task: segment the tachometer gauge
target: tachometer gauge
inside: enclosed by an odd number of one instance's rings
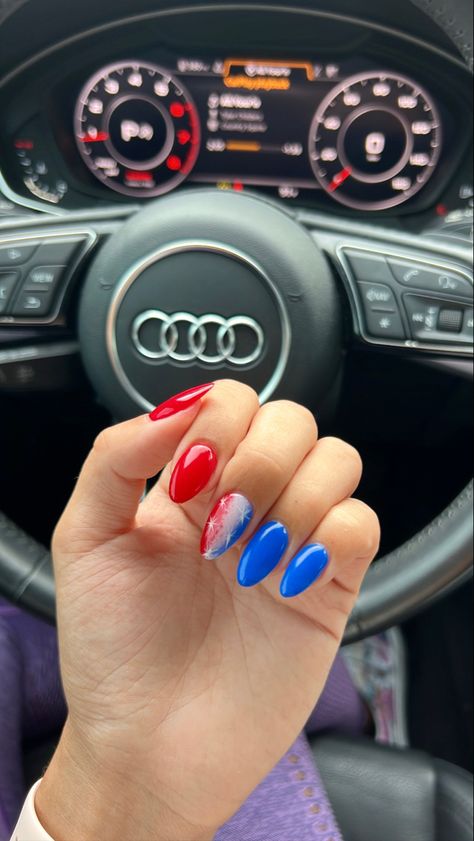
[[[309,141],[310,160],[316,177],[324,190],[344,205],[363,210],[377,210],[389,208],[405,202],[421,189],[433,173],[440,156],[442,142],[440,120],[436,107],[428,94],[415,83],[404,77],[381,72],[371,72],[348,78],[331,90],[318,109],[311,125]]]
[[[191,98],[181,83],[165,70],[157,66],[145,63],[126,62],[108,66],[92,77],[81,91],[75,112],[74,125],[76,140],[81,156],[95,177],[112,189],[123,194],[141,197],[150,197],[168,192],[185,179],[192,169],[199,153],[200,133],[198,116]]]

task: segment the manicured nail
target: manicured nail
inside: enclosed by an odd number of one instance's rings
[[[210,446],[202,444],[195,444],[188,448],[178,461],[173,471],[170,482],[169,493],[173,502],[183,503],[193,498],[205,488],[217,466],[217,456],[215,452]]]
[[[254,586],[268,576],[276,567],[285,553],[288,546],[289,540],[287,529],[278,521],[271,521],[260,528],[246,547],[241,557],[237,573],[237,579],[240,585],[244,587]]]
[[[329,562],[329,557],[327,549],[321,544],[314,544],[305,547],[294,557],[287,569],[281,583],[280,590],[281,595],[286,598],[297,596],[308,588],[319,578],[326,568]]]
[[[254,508],[246,497],[238,493],[231,493],[223,496],[216,505],[208,518],[201,540],[201,553],[207,560],[213,560],[218,558],[234,545],[245,531],[254,515]]]
[[[168,418],[191,407],[202,398],[214,387],[214,383],[207,384],[192,388],[174,396],[165,402],[161,404],[151,412],[149,416],[152,421],[155,421]]]

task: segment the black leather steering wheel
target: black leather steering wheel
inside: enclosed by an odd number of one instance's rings
[[[261,282],[268,281],[276,314],[281,291],[299,301],[305,292],[305,264],[318,265],[320,286],[317,311],[309,302],[303,314],[292,316],[293,333],[313,328],[316,338],[313,352],[326,361],[315,387],[322,395],[337,372],[337,342],[340,326],[328,265],[315,245],[328,256],[330,237],[315,232],[313,239],[291,218],[270,203],[246,198],[245,213],[234,217],[233,198],[219,197],[219,219],[213,219],[214,199],[204,190],[200,199],[189,194],[185,206],[179,195],[160,200],[132,218],[101,248],[90,269],[82,297],[80,330],[84,363],[93,384],[117,417],[148,407],[147,382],[142,377],[139,390],[130,386],[134,376],[132,361],[120,354],[120,320],[110,321],[122,300],[117,298],[117,286],[107,286],[106,274],[120,276],[127,262],[128,271],[119,284],[125,296],[135,276],[143,277],[169,256],[185,259],[190,251],[203,254],[202,283],[209,269],[209,260],[222,260],[231,255],[241,285],[258,275]],[[353,641],[400,622],[468,579],[472,572],[473,544],[472,481],[441,515],[407,543],[375,563],[368,574],[346,631],[345,642]],[[49,552],[0,513],[0,589],[8,599],[54,622],[55,596],[51,560]],[[411,0],[445,30],[473,72],[472,7],[470,0],[451,0],[448,11],[444,3],[431,0]],[[0,0],[0,23],[26,0]],[[300,360],[292,358],[292,376],[297,380]],[[228,242],[231,228],[233,251],[218,244]],[[179,242],[171,235],[179,220]],[[98,354],[109,361],[97,366]],[[262,381],[260,393],[271,392]],[[117,382],[127,386],[119,395]],[[287,243],[296,244],[289,256]],[[254,256],[250,263],[245,256],[250,253]],[[142,284],[136,294],[144,294]],[[327,317],[321,321],[321,309]],[[202,231],[208,233],[204,243]],[[111,353],[110,340],[116,350]]]

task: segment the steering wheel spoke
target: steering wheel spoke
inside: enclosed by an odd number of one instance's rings
[[[393,348],[451,358],[473,356],[473,292],[472,251],[467,246],[438,241],[428,236],[417,237],[394,231],[358,225],[356,233],[339,233],[334,224],[333,229],[312,228],[313,236],[332,262],[347,292],[351,308],[353,328],[356,340],[374,348]]]

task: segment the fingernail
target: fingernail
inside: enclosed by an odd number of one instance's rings
[[[285,553],[288,546],[289,540],[287,529],[278,521],[272,521],[262,526],[257,532],[247,546],[241,557],[237,573],[237,579],[240,585],[244,587],[254,586],[270,574],[278,564]]]
[[[151,412],[149,416],[152,421],[156,421],[168,418],[191,407],[202,398],[214,387],[215,383],[210,383],[192,388],[174,396],[165,402],[161,404]]]
[[[280,590],[281,595],[286,598],[290,598],[298,595],[304,591],[309,587],[319,578],[326,568],[329,562],[329,557],[327,549],[321,544],[314,544],[305,547],[294,557],[287,569],[281,583]]]
[[[179,459],[173,471],[170,482],[169,493],[173,502],[183,503],[193,498],[205,488],[217,466],[217,454],[210,446],[201,444],[194,444]]]
[[[254,515],[254,508],[246,497],[238,493],[231,493],[223,496],[216,505],[208,518],[201,540],[201,553],[207,560],[213,560],[218,558],[234,545],[245,531]]]

